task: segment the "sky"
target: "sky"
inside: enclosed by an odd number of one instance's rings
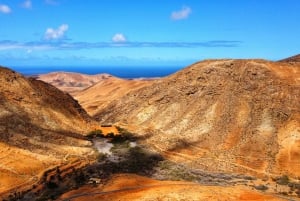
[[[300,0],[84,0],[0,0],[0,65],[9,66],[137,66],[173,66],[188,65],[203,59],[224,58],[262,58],[272,60],[277,60],[300,53]]]

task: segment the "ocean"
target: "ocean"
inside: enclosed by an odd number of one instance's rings
[[[121,67],[111,66],[107,67],[101,66],[81,66],[73,67],[63,66],[59,67],[47,66],[41,66],[27,67],[18,66],[16,67],[12,67],[12,69],[26,76],[31,76],[53,72],[61,71],[68,72],[74,72],[92,75],[94,74],[107,73],[117,77],[129,79],[136,78],[141,78],[162,77],[167,76],[174,73],[183,68],[183,66],[144,66],[140,67],[136,66],[127,66]]]

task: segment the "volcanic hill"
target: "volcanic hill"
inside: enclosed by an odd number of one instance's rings
[[[109,103],[122,97],[131,91],[139,89],[149,85],[153,83],[154,79],[135,79],[131,80],[123,79],[111,76],[106,79],[103,79],[94,85],[86,89],[73,94],[74,98],[78,100],[80,104],[90,115],[94,115],[96,113],[100,110],[106,107]]]
[[[88,156],[93,154],[93,150],[87,146],[91,143],[82,138],[82,134],[85,134],[97,126],[95,123],[76,101],[69,95],[46,83],[32,78],[27,78],[13,71],[0,66],[0,167],[0,197],[7,192],[19,190],[21,191],[23,187],[32,185],[37,182],[44,171],[54,166],[59,166],[63,163],[66,164],[75,160],[81,160],[82,156]],[[81,162],[76,163],[81,165]]]
[[[143,136],[143,143],[152,149],[158,151],[167,158],[202,170],[251,174],[259,177],[285,175],[295,178],[300,176],[300,65],[283,62],[272,62],[264,60],[206,60],[192,65],[183,70],[165,78],[156,81],[149,86],[133,91],[114,101],[94,115],[99,121],[115,123],[125,126]]]
[[[278,62],[287,62],[291,63],[296,62],[300,62],[300,54],[297,55],[283,59]]]
[[[90,75],[77,73],[67,72],[50,72],[52,73],[38,75],[37,78],[38,79],[48,83],[58,88],[63,91],[67,92],[72,93],[83,90],[93,85],[102,80],[108,79],[108,78],[112,77],[111,75],[107,74],[102,74]]]

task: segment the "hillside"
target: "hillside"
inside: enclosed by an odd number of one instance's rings
[[[175,200],[188,201],[195,200],[199,201],[216,200],[254,201],[252,200],[261,201],[265,200],[274,201],[287,200],[273,195],[267,195],[242,187],[203,186],[195,183],[180,181],[160,181],[147,178],[131,174],[122,174],[120,175],[116,175],[103,186],[96,187],[86,186],[80,188],[69,192],[61,196],[57,201],[69,200],[78,201],[84,201],[88,200],[99,201],[145,201],[154,200],[152,201],[161,200]]]
[[[50,84],[58,88],[63,91],[67,92],[72,93],[83,90],[93,85],[102,80],[109,79],[107,78],[113,77],[112,76],[108,74],[104,74],[90,75],[77,73],[67,72],[53,72],[51,73],[38,75],[36,79],[41,80]]]
[[[91,143],[82,139],[82,135],[96,127],[96,124],[74,99],[69,95],[60,91],[54,87],[41,81],[36,80],[32,78],[28,79],[17,73],[6,68],[0,67],[0,166],[0,197],[7,192],[16,190],[20,191],[27,186],[30,186],[38,181],[43,171],[52,167],[70,163],[76,160],[81,159],[83,155],[88,156],[93,154],[93,150],[87,146]]]
[[[207,60],[195,64],[177,73],[158,81],[151,85],[132,92],[113,102],[98,112],[95,116],[100,122],[112,122],[125,126],[141,135],[142,142],[150,148],[158,151],[167,158],[177,162],[183,163],[191,167],[212,171],[244,173],[261,177],[268,176],[276,176],[286,174],[293,178],[300,177],[300,66],[287,63],[273,62],[262,60]]]
[[[154,80],[139,79],[129,80],[119,78],[110,76],[106,79],[103,79],[96,84],[82,91],[76,92],[78,93],[73,93],[74,98],[78,100],[81,106],[91,115],[93,115],[105,107],[111,102],[118,99],[131,91],[142,88],[148,86],[154,82]]]
[[[296,62],[300,62],[300,54],[297,55],[283,59],[278,62],[287,62],[291,63]]]

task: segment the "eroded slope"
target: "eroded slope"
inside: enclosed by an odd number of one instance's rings
[[[93,85],[102,80],[108,79],[109,78],[113,76],[106,74],[88,75],[84,74],[68,72],[53,72],[51,73],[38,75],[37,78],[38,79],[48,83],[58,88],[63,91],[71,93],[74,93],[85,89]]]
[[[278,62],[287,62],[291,63],[300,62],[300,54],[297,55],[283,59]]]
[[[293,177],[300,176],[300,85],[300,66],[294,64],[270,62],[262,60],[207,60],[193,65],[175,74],[146,87],[128,94],[119,100],[113,102],[94,116],[101,122],[117,122],[138,131],[144,135],[144,143],[150,147],[159,151],[165,156],[176,161],[186,163],[194,167],[213,171],[238,172],[260,175],[278,175],[287,174]]]
[[[139,89],[150,85],[154,80],[143,80],[141,79],[127,80],[114,77],[110,77],[100,81],[96,84],[84,90],[74,94],[74,98],[77,99],[84,109],[91,115],[93,115],[105,107],[111,102],[118,99],[131,91]]]
[[[60,165],[74,159],[93,154],[93,149],[86,147],[90,144],[81,137],[90,130],[96,127],[96,125],[78,103],[69,95],[60,91],[54,87],[41,81],[33,79],[28,79],[17,73],[6,68],[0,67],[0,166],[0,195],[15,189],[21,190],[23,186],[30,185],[38,180],[40,175],[44,170],[49,168],[54,165]]]
[[[188,201],[193,200],[201,201],[210,200],[245,200],[243,201],[252,200],[260,201],[267,200],[275,200],[273,201],[286,200],[270,195],[266,195],[241,187],[231,187],[209,186],[202,186],[195,183],[179,181],[159,181],[135,175],[131,174],[123,174],[119,175],[115,175],[105,186],[97,187],[85,186],[76,190],[67,193],[60,197],[57,201],[69,200],[78,201],[94,200],[95,201],[125,201],[130,200],[134,201],[136,200],[140,201],[159,200],[163,201],[174,200]]]

